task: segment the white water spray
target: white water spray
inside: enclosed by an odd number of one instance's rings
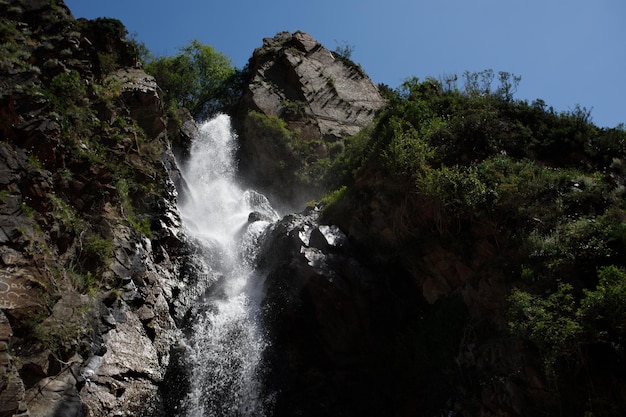
[[[258,367],[266,342],[258,322],[259,304],[262,296],[259,283],[255,282],[254,267],[251,263],[256,251],[258,238],[267,226],[278,219],[278,215],[264,196],[251,190],[242,190],[235,181],[234,154],[236,150],[236,137],[231,129],[229,116],[220,115],[201,126],[197,137],[193,140],[190,159],[183,169],[183,174],[188,186],[189,194],[179,209],[189,234],[197,240],[203,255],[203,265],[210,283],[210,292],[205,298],[205,304],[195,321],[190,339],[191,389],[186,408],[189,417],[223,416],[227,417],[266,416],[266,400],[262,398]],[[254,217],[254,222],[249,222],[249,217]]]

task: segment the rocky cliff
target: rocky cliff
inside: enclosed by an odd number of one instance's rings
[[[377,88],[359,66],[350,60],[328,50],[308,34],[298,31],[294,33],[284,32],[263,40],[263,45],[255,50],[248,64],[243,98],[237,110],[236,125],[241,141],[240,158],[242,175],[253,185],[296,206],[319,195],[323,187],[316,172],[328,167],[327,161],[331,160],[343,151],[345,137],[356,133],[371,122],[384,102]]]
[[[0,338],[0,415],[54,416],[170,415],[186,392],[184,349],[180,344],[194,299],[204,291],[187,237],[182,232],[177,206],[178,190],[185,190],[170,144],[188,142],[197,126],[182,110],[180,124],[167,118],[163,108],[162,94],[154,79],[140,68],[134,44],[127,42],[124,26],[114,19],[76,20],[62,1],[14,0],[1,2],[0,93]],[[316,188],[303,194],[319,195],[315,183],[303,178],[314,164],[340,153],[343,135],[352,134],[370,122],[383,102],[376,88],[358,66],[328,51],[307,35],[299,32],[267,39],[250,60],[249,83],[239,108],[242,165],[249,181],[278,192],[285,202],[300,203],[303,197],[295,191],[304,184]]]
[[[436,149],[465,163],[486,157],[472,140],[485,144],[486,133],[500,132],[507,143],[527,140],[534,126],[518,119],[509,127],[506,113],[486,105],[488,97],[479,97],[465,114],[448,112],[425,132],[386,130],[384,114],[368,134],[372,136],[370,155],[362,158],[351,185],[337,194],[326,209],[312,208],[286,217],[267,230],[257,261],[266,292],[262,315],[271,341],[264,357],[267,397],[273,399],[273,416],[462,415],[499,416],[548,415],[622,415],[626,397],[623,350],[623,323],[609,323],[602,310],[592,319],[600,324],[599,338],[573,344],[577,350],[556,358],[565,378],[546,378],[540,346],[510,336],[506,300],[514,286],[534,289],[539,310],[522,311],[530,321],[536,313],[575,313],[566,293],[555,307],[541,298],[552,269],[575,283],[578,298],[591,293],[598,281],[588,273],[592,265],[624,264],[624,142],[615,142],[601,174],[591,158],[583,163],[586,174],[572,174],[578,160],[561,173],[557,160],[547,168],[526,161],[506,160],[506,149],[490,143],[502,160],[489,160],[481,175],[493,175],[502,197],[485,218],[467,197],[487,189],[488,178],[455,165],[419,179],[440,181],[434,189],[417,189],[416,178],[404,168],[416,168],[415,159],[392,161],[391,143],[400,156],[421,157],[423,135],[432,134]],[[121,23],[113,19],[76,20],[60,0],[4,0],[0,8],[0,416],[48,416],[173,415],[188,391],[183,336],[194,313],[194,301],[205,292],[192,246],[182,231],[176,200],[185,189],[171,143],[186,143],[198,127],[181,111],[182,124],[167,119],[158,84],[141,69]],[[254,53],[244,74],[244,91],[233,118],[240,140],[240,170],[247,182],[270,192],[286,205],[297,206],[322,194],[324,173],[343,153],[347,138],[372,122],[386,103],[358,65],[327,50],[308,35],[297,31],[268,38]],[[430,80],[414,90],[420,109],[436,86]],[[573,136],[597,145],[592,152],[606,146],[573,129]],[[545,133],[556,115],[543,116],[540,133]],[[571,229],[551,208],[578,221]],[[623,317],[623,296],[615,289],[614,300]],[[551,154],[562,145],[559,137],[548,140]],[[532,238],[542,237],[542,247],[531,251]],[[545,320],[538,332],[555,329]],[[453,128],[460,129],[463,141],[456,141]],[[558,182],[541,178],[559,173]]]
[[[126,40],[126,30],[114,19],[76,20],[61,1],[13,0],[0,4],[0,249],[0,415],[67,416],[149,415],[161,413],[163,381],[170,364],[171,351],[181,338],[179,326],[185,311],[183,262],[185,247],[176,206],[178,173],[170,146],[171,138],[179,134],[177,125],[169,125],[163,109],[160,91],[153,78],[136,67],[135,50]]]
[[[624,222],[624,131],[594,127],[583,112],[556,114],[539,103],[531,104],[492,94],[450,91],[433,79],[411,83],[382,109],[373,126],[345,143],[360,145],[352,162],[347,186],[327,197],[322,216],[314,210],[285,218],[272,227],[259,260],[267,291],[264,315],[272,342],[266,353],[268,373],[267,390],[276,393],[274,416],[447,415],[451,416],[600,415],[622,416],[626,405],[624,308],[626,289]],[[297,71],[319,49],[298,32],[266,40],[250,62],[251,83],[244,101],[248,106],[241,123],[243,169],[267,189],[293,201],[299,187],[314,195],[317,189],[309,182],[316,166],[341,140],[316,128],[327,125],[310,121],[305,115],[323,120],[332,113],[316,114],[316,104],[309,105],[305,86],[317,84]],[[600,277],[611,270],[612,284]]]
[[[411,86],[406,99],[397,98],[377,117],[376,126],[355,138],[368,140],[346,186],[327,198],[321,217],[314,213],[287,217],[275,225],[259,263],[266,277],[267,299],[266,316],[273,343],[266,359],[271,364],[268,385],[278,391],[275,416],[447,415],[452,416],[599,415],[622,416],[626,401],[624,333],[625,312],[626,288],[623,181],[624,135],[610,130],[601,130],[567,114],[559,116],[524,103],[453,93],[428,80]],[[518,140],[513,132],[522,126],[526,134]],[[442,123],[429,138],[431,123]],[[601,278],[610,270],[612,283]]]

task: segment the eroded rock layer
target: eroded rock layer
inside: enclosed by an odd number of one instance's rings
[[[180,324],[188,305],[182,266],[186,257],[185,237],[181,234],[174,182],[180,180],[170,145],[172,137],[179,134],[176,127],[167,130],[168,121],[163,110],[162,94],[154,79],[136,66],[134,50],[121,23],[112,19],[76,20],[61,1],[10,1],[0,4],[2,25],[0,58],[0,415],[94,416],[163,414],[165,405],[162,400],[163,380],[172,365],[170,352],[181,340]]]

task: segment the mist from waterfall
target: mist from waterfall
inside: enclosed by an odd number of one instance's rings
[[[209,280],[208,291],[202,298],[193,325],[189,342],[190,390],[185,407],[187,417],[222,416],[226,417],[263,416],[267,415],[268,399],[262,397],[259,365],[262,353],[267,344],[259,320],[259,304],[262,297],[261,284],[255,275],[253,261],[258,245],[258,239],[268,225],[279,217],[265,196],[251,190],[244,190],[237,184],[235,176],[236,167],[234,158],[238,139],[231,128],[229,116],[219,115],[200,126],[198,135],[193,140],[190,151],[190,159],[181,167],[188,191],[179,208],[188,234],[196,241],[204,278]]]

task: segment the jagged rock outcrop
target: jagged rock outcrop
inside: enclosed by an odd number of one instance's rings
[[[186,135],[167,121],[156,80],[135,66],[135,53],[120,22],[112,19],[76,20],[61,1],[13,0],[1,4],[2,41],[0,55],[0,415],[62,416],[165,415],[162,391],[167,372],[176,372],[171,355],[182,337],[180,325],[190,304],[185,297],[193,292],[191,279],[180,271],[188,260],[186,238],[181,232],[175,184],[182,182],[170,144],[177,134]],[[193,120],[184,120],[185,132],[193,132]]]
[[[356,133],[372,121],[375,113],[384,103],[376,87],[359,66],[325,48],[308,34],[298,31],[292,34],[287,32],[278,33],[274,38],[263,39],[263,46],[255,50],[250,61],[251,81],[245,94],[250,108],[271,116],[283,117],[291,130],[298,131],[302,140],[321,139],[332,141]]]
[[[374,409],[384,413],[381,407],[388,394],[380,389],[384,376],[375,372],[386,359],[379,340],[374,336],[378,326],[374,300],[380,294],[372,280],[372,273],[353,257],[347,239],[340,230],[317,224],[318,211],[311,211],[307,213],[287,216],[271,228],[260,255],[260,268],[264,276],[267,294],[264,304],[264,317],[272,343],[265,353],[266,385],[267,392],[277,392],[273,416],[364,415],[376,415]]]
[[[377,88],[359,66],[348,59],[330,51],[305,33],[298,31],[294,33],[282,32],[271,38],[264,39],[263,46],[255,50],[248,64],[247,85],[235,122],[241,144],[240,156],[241,160],[240,168],[244,176],[254,185],[288,201],[300,203],[318,193],[316,179],[307,168],[322,159],[335,157],[343,147],[343,138],[353,135],[373,120],[376,113],[383,105],[384,101]]]

